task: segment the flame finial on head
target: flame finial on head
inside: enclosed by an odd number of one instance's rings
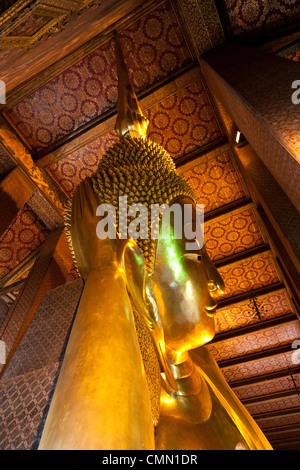
[[[123,55],[121,46],[118,34],[115,31],[115,43],[117,63],[118,83],[118,97],[117,108],[118,114],[115,126],[115,130],[120,138],[127,137],[146,137],[148,125],[149,121],[143,114],[138,102],[136,95],[130,81]]]

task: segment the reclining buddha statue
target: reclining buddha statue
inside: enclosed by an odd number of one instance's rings
[[[191,207],[191,224],[195,228],[197,214],[196,199],[190,185],[177,173],[172,159],[163,148],[146,138],[148,121],[142,113],[129,80],[118,37],[115,36],[118,71],[118,115],[115,127],[120,139],[102,156],[96,173],[79,184],[66,211],[66,225],[77,268],[85,284],[69,339],[59,376],[38,449],[109,450],[149,450],[272,449],[262,432],[227,384],[217,364],[205,346],[214,336],[216,304],[214,295],[224,290],[223,280],[209,258],[204,244],[194,235],[189,240],[184,229],[185,219],[182,214],[181,237],[175,231],[174,217],[159,217],[156,225],[157,237],[149,237],[151,223],[148,219],[148,232],[135,237],[129,235],[129,225],[141,223],[142,207],[163,206],[182,208]],[[120,205],[120,199],[125,197],[129,207],[140,208],[140,216],[136,219]],[[107,236],[98,236],[106,223]],[[113,207],[116,213],[108,215],[109,207]],[[124,225],[128,227],[128,233],[124,232]]]

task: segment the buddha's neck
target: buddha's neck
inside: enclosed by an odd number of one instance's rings
[[[170,361],[170,366],[175,379],[177,384],[178,390],[177,395],[181,396],[198,395],[203,388],[203,378],[202,378],[199,370],[195,366],[189,354],[190,353],[179,353],[175,351],[168,350],[168,357]]]
[[[177,392],[172,394],[174,410],[175,415],[191,422],[196,423],[204,423],[209,419],[212,409],[212,401],[210,391],[204,378],[202,377],[200,369],[195,365],[188,353],[181,354],[168,350],[168,355],[171,369],[175,378],[178,390]]]

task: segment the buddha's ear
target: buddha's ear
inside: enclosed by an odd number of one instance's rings
[[[168,387],[177,392],[177,386],[169,365],[166,352],[163,329],[155,296],[152,286],[151,281],[145,266],[143,254],[134,240],[130,239],[128,240],[120,241],[120,245],[118,251],[118,261],[123,269],[125,276],[126,286],[134,307],[139,314],[142,315],[151,334],[164,379],[167,380]]]

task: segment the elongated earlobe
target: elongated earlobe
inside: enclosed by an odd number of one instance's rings
[[[144,258],[141,251],[135,241],[130,239],[123,243],[120,247],[119,257],[122,256],[122,263],[128,291],[132,301],[133,305],[137,311],[143,318],[151,334],[154,346],[160,366],[163,380],[167,382],[167,388],[173,391],[177,391],[177,386],[167,358],[163,329],[157,303],[151,282],[151,279],[145,267]]]

